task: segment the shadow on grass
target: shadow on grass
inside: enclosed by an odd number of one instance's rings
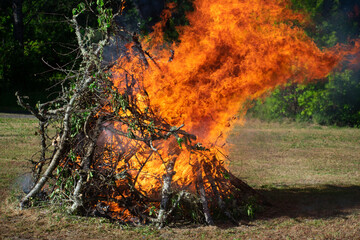
[[[324,185],[320,185],[313,187],[306,186],[302,187],[288,187],[266,188],[258,189],[259,192],[264,195],[273,206],[258,217],[267,219],[287,216],[293,218],[299,217],[318,218],[328,218],[341,216],[345,216],[352,213],[355,210],[360,210],[360,186],[346,186]]]
[[[286,217],[297,219],[295,218],[316,219],[326,219],[337,218],[346,219],[348,215],[354,214],[355,211],[360,214],[360,186],[346,186],[326,185],[304,186],[282,186],[266,186],[260,189],[255,189],[261,194],[262,194],[271,206],[262,206],[263,209],[256,213],[255,214],[255,218],[251,220],[244,218],[238,222],[240,225],[249,226],[257,226],[256,220],[269,220]],[[215,225],[222,229],[229,229],[238,226],[226,219],[215,219]],[[204,225],[186,222],[171,224],[171,228],[196,228]]]

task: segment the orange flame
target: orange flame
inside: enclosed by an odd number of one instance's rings
[[[170,50],[159,39],[165,22],[170,16],[170,10],[166,10],[163,21],[156,25],[150,39],[144,39],[141,43],[154,59],[150,60],[146,55],[150,66],[145,69],[136,56],[131,59],[119,59],[119,64],[112,69],[114,76],[114,85],[120,89],[124,87],[123,79],[125,69],[137,79],[141,79],[141,83],[147,91],[151,104],[157,115],[173,126],[185,125],[184,130],[198,136],[200,141],[211,148],[206,157],[183,150],[177,157],[173,182],[178,185],[190,185],[194,178],[192,166],[197,162],[207,161],[216,155],[215,147],[223,145],[230,129],[230,123],[239,117],[239,110],[243,107],[246,100],[259,97],[266,91],[291,79],[297,82],[302,82],[325,78],[344,58],[348,54],[359,56],[359,41],[356,41],[354,46],[337,46],[331,49],[320,50],[298,25],[306,22],[306,15],[295,13],[290,9],[290,1],[280,0],[256,0],[252,1],[240,0],[195,0],[195,11],[187,15],[190,25],[179,28],[180,36],[180,43],[169,46],[176,53],[170,62]],[[140,150],[128,161],[132,169],[139,169],[144,161],[149,162],[138,177],[138,185],[144,191],[158,192],[165,169],[163,160],[154,154],[148,160],[144,150]],[[159,150],[165,158],[169,158],[165,145]],[[122,145],[127,140],[121,139]],[[356,56],[352,61],[359,60]],[[226,149],[220,149],[226,154]],[[119,139],[112,142],[119,143]],[[136,176],[137,170],[132,174]]]
[[[230,0],[221,1],[211,0],[199,0],[194,2],[196,11],[188,15],[190,26],[183,27],[181,31],[180,44],[172,47],[175,53],[173,61],[168,63],[166,57],[157,59],[161,69],[153,67],[144,74],[144,84],[151,100],[151,104],[157,109],[159,114],[173,125],[186,124],[187,130],[199,136],[204,140],[214,141],[225,128],[233,117],[237,115],[245,100],[258,97],[265,91],[286,82],[290,79],[300,82],[324,78],[339,62],[347,52],[338,46],[330,50],[321,51],[302,29],[296,26],[292,21],[304,22],[304,16],[292,12],[288,7],[289,1],[263,0],[250,1]]]

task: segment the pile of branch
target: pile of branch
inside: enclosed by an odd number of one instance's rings
[[[92,30],[81,28],[77,20],[80,12],[71,19],[78,40],[80,64],[79,70],[63,70],[68,76],[62,84],[62,91],[55,100],[37,105],[35,109],[25,102],[24,98],[17,94],[18,103],[33,114],[39,121],[39,129],[42,147],[38,159],[32,160],[35,183],[30,192],[22,198],[20,204],[22,208],[32,205],[40,193],[50,201],[66,205],[69,212],[91,216],[102,216],[122,222],[141,224],[152,222],[160,226],[173,221],[187,220],[212,224],[214,217],[225,217],[236,223],[238,218],[244,215],[245,208],[254,197],[261,201],[261,197],[250,187],[227,171],[223,164],[214,153],[203,147],[196,140],[195,136],[181,129],[185,126],[172,126],[153,113],[145,92],[141,85],[141,79],[136,79],[134,75],[124,69],[121,84],[116,86],[112,82],[110,69],[115,63],[103,67],[101,56],[104,48],[110,39],[108,31],[104,31],[103,37],[96,42]],[[186,184],[174,180],[176,165],[183,150],[197,160],[191,163],[191,181]],[[144,68],[148,66],[146,54],[138,41],[134,41],[133,50]],[[159,162],[158,167],[162,169],[161,174],[155,175],[148,170],[155,162]],[[154,181],[155,185],[145,188],[145,181]],[[117,61],[118,67],[123,66]],[[139,95],[143,97],[140,101]]]

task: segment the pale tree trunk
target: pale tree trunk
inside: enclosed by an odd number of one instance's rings
[[[14,0],[12,1],[13,17],[14,25],[13,30],[14,38],[17,42],[19,45],[21,52],[22,56],[24,52],[24,29],[23,16],[22,9],[23,1],[21,0]]]

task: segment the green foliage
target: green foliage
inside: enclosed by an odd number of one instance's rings
[[[49,197],[54,201],[60,201],[63,199],[69,198],[74,189],[77,176],[72,176],[70,171],[66,168],[64,168],[60,166],[58,166],[55,173],[56,179],[55,186],[56,186],[55,190],[51,193]]]
[[[98,12],[97,20],[99,27],[99,29],[103,31],[104,32],[106,32],[109,27],[110,27],[112,19],[113,19],[112,9],[110,8],[105,8],[103,0],[97,0],[96,5],[97,3],[97,7],[96,8]]]
[[[84,9],[86,8],[84,3],[79,3],[77,7],[78,8],[73,8],[72,13],[73,15],[77,15],[82,13],[86,10]]]
[[[0,7],[0,36],[1,40],[0,45],[0,108],[6,110],[4,107],[12,106],[16,106],[16,102],[14,92],[19,90],[23,95],[36,96],[32,99],[37,99],[44,100],[48,97],[45,90],[64,77],[62,73],[51,70],[47,64],[54,66],[63,66],[68,63],[74,61],[76,55],[73,51],[75,40],[71,28],[65,20],[64,16],[69,15],[73,6],[78,1],[47,1],[43,0],[35,1],[23,1],[22,9],[23,15],[24,29],[23,33],[24,43],[23,48],[16,42],[13,36],[12,1],[6,0],[1,2]]]
[[[149,211],[149,216],[154,216],[152,215],[156,216],[157,214],[157,208],[155,206],[151,206],[150,210]]]
[[[293,5],[294,9],[300,9],[304,10],[308,13],[309,13],[311,17],[315,17],[321,10],[322,9],[324,4],[324,0],[291,0],[291,1]]]
[[[262,206],[259,204],[257,198],[253,196],[251,196],[247,198],[242,205],[243,206],[241,209],[243,215],[247,216],[250,220],[254,219],[255,215],[263,210]]]
[[[269,120],[285,118],[289,118],[294,119],[299,110],[297,103],[298,92],[295,85],[288,84],[284,87],[280,88],[276,88],[268,98],[264,99],[260,99],[256,100],[256,105],[248,112],[253,114],[257,117],[264,120]]]
[[[70,67],[77,68],[79,63],[76,59],[76,38],[74,38],[74,30],[66,20],[64,16],[79,15],[78,20],[82,27],[89,26],[99,29],[93,33],[96,37],[100,31],[105,32],[109,31],[110,22],[113,17],[113,9],[118,9],[119,1],[111,1],[97,0],[80,2],[76,1],[54,1],[50,0],[24,1],[22,7],[24,27],[24,45],[22,49],[14,38],[12,0],[5,0],[0,2],[0,110],[13,110],[18,108],[14,94],[17,90],[23,95],[27,95],[32,99],[36,99],[42,102],[50,100],[56,95],[48,95],[46,89],[64,79],[64,74],[49,67],[49,65],[57,67]],[[138,32],[143,30],[144,35],[148,33],[155,22],[154,18],[148,19],[142,19],[133,0],[128,0],[125,4],[126,8],[123,15],[119,17],[117,24],[124,25],[132,31]],[[164,36],[167,41],[177,41],[179,34],[176,30],[176,26],[188,24],[185,13],[192,10],[192,0],[175,0],[177,7],[166,25]],[[49,92],[58,90],[53,88]],[[36,104],[30,100],[31,105]]]
[[[326,79],[319,82],[306,85],[299,85],[290,83],[283,87],[275,89],[266,99],[257,100],[254,106],[249,112],[255,117],[265,120],[279,120],[287,118],[299,121],[311,121],[321,124],[346,126],[360,126],[360,121],[359,78],[360,74],[359,70],[352,71],[344,69],[330,74]],[[315,43],[320,47],[332,47],[338,43],[347,42],[349,38],[355,38],[359,37],[360,32],[358,27],[359,23],[359,18],[351,17],[355,1],[323,0],[292,0],[293,8],[308,13],[314,22],[314,25],[309,26],[306,30],[307,34],[314,39]]]
[[[167,2],[172,2],[176,3],[176,7],[172,14],[172,17],[167,21],[166,26],[164,30],[164,40],[170,42],[175,42],[179,41],[179,33],[177,29],[178,26],[184,26],[189,24],[188,20],[186,17],[186,13],[190,12],[194,10],[193,5],[193,0],[167,0]]]
[[[290,84],[282,88],[278,88],[267,98],[263,101],[259,99],[252,110],[248,111],[254,116],[264,120],[278,120],[284,118],[303,121],[310,121],[321,124],[331,125],[360,127],[360,71],[355,72],[348,70],[331,74],[326,82],[322,82],[303,85]]]
[[[74,113],[71,118],[71,137],[75,137],[76,135],[82,131],[87,118],[88,117],[90,113],[88,112],[84,112],[82,113]]]
[[[326,86],[326,91],[324,94],[324,100],[326,100],[322,102],[323,113],[329,116],[329,117],[326,123],[331,124],[342,125],[355,126],[360,127],[360,72],[353,73],[351,70],[345,70],[347,71],[332,74],[329,78],[329,82]]]

